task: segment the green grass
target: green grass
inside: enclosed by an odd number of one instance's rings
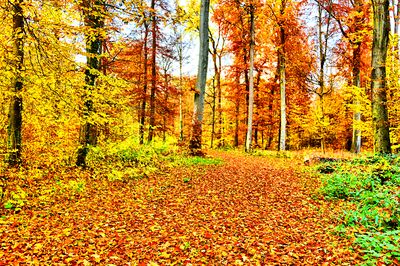
[[[180,166],[188,167],[195,166],[218,165],[222,163],[221,159],[217,158],[190,156],[187,147],[178,146],[172,142],[165,143],[160,141],[155,141],[150,144],[140,145],[137,139],[129,138],[121,143],[105,145],[102,147],[92,147],[88,157],[88,163],[96,172],[96,176],[105,177],[111,181],[122,181],[132,179],[147,177],[153,174],[165,171],[169,168]]]
[[[330,200],[339,199],[344,199],[350,203],[351,208],[344,210],[342,220],[344,228],[353,229],[349,231],[357,232],[364,231],[365,233],[357,233],[355,243],[361,247],[364,253],[365,265],[374,265],[379,262],[390,264],[396,259],[400,259],[400,188],[400,157],[393,155],[387,156],[373,156],[354,159],[350,161],[325,163],[315,166],[315,170],[320,173],[322,181],[322,186],[320,189],[320,193]]]
[[[216,158],[211,158],[195,156],[171,156],[166,159],[166,160],[170,162],[172,166],[200,166],[215,165],[219,165],[223,163],[222,159]]]

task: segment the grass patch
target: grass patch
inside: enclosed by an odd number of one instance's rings
[[[393,155],[388,156],[373,156],[355,159],[348,161],[320,164],[315,166],[315,170],[320,173],[322,181],[322,186],[319,191],[328,199],[343,199],[349,202],[352,207],[344,210],[343,215],[343,228],[351,229],[350,231],[355,232],[355,243],[361,247],[364,252],[365,265],[374,265],[378,263],[390,264],[394,261],[400,259],[400,186],[400,157]]]
[[[256,156],[266,157],[273,158],[285,158],[290,159],[295,157],[293,152],[287,151],[278,151],[264,150],[254,149],[256,150],[252,150],[251,155]]]
[[[223,160],[219,158],[211,158],[195,156],[171,156],[166,159],[166,160],[170,162],[172,166],[200,166],[215,165],[219,165],[223,163]]]

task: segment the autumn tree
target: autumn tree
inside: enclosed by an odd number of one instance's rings
[[[222,129],[223,127],[222,122],[223,118],[222,117],[223,113],[222,106],[222,59],[226,51],[225,47],[226,41],[226,37],[224,33],[222,28],[224,23],[221,15],[215,13],[222,11],[219,9],[213,9],[212,17],[215,28],[210,29],[209,33],[210,45],[209,53],[210,53],[212,60],[214,73],[212,81],[212,108],[211,123],[212,127],[211,134],[211,147],[213,147],[216,140],[217,146],[220,147],[224,145],[222,133]]]
[[[172,23],[174,34],[177,39],[176,47],[176,52],[177,58],[179,65],[179,121],[179,137],[180,141],[184,141],[184,133],[183,110],[183,68],[184,60],[187,59],[184,54],[188,44],[184,40],[185,24],[188,20],[188,16],[180,4],[178,0],[175,0],[175,11],[174,15],[172,19]]]
[[[250,2],[246,1],[220,1],[214,11],[214,19],[221,29],[221,35],[226,36],[227,42],[226,52],[232,54],[233,58],[233,63],[229,68],[229,73],[228,78],[231,79],[228,86],[230,93],[228,98],[234,106],[233,110],[234,128],[233,145],[238,146],[242,141],[241,135],[245,143],[247,138],[247,126],[249,117],[250,87],[250,79],[249,75],[250,69],[250,51],[251,37],[250,6],[255,6],[259,3],[255,1]]]
[[[252,140],[253,136],[252,132],[253,122],[253,115],[254,93],[254,55],[255,37],[254,14],[254,5],[251,3],[249,7],[250,19],[250,51],[249,74],[249,93],[248,114],[247,135],[246,140],[246,144],[245,148],[246,152],[249,152],[251,148]]]
[[[353,126],[351,150],[355,153],[359,153],[361,149],[361,124],[362,120],[360,90],[362,90],[361,79],[363,64],[362,56],[366,49],[365,48],[368,42],[369,27],[368,23],[370,6],[363,0],[358,0],[354,1],[340,1],[337,3],[333,3],[332,1],[318,2],[332,18],[337,22],[338,28],[346,42],[348,42],[347,50],[349,50],[351,54],[348,59],[350,66],[351,77],[349,77],[349,84],[351,84],[353,92]],[[339,49],[338,48],[340,57],[345,57],[348,53]]]
[[[152,37],[151,70],[151,78],[150,101],[150,112],[148,142],[152,142],[155,126],[155,119],[156,107],[155,103],[156,99],[157,73],[156,59],[157,53],[157,21],[156,4],[156,0],[151,0],[150,13],[151,11],[151,33]]]
[[[143,27],[143,35],[144,33],[143,42],[143,58],[142,62],[143,68],[143,73],[142,90],[140,110],[139,127],[139,137],[140,145],[144,143],[145,122],[146,118],[147,91],[148,83],[148,63],[149,51],[148,47],[149,31],[149,25],[150,27],[149,19],[147,14],[148,12],[146,6],[146,2],[145,4],[142,0],[141,5],[138,9],[142,12],[141,14],[140,23]]]
[[[372,112],[374,132],[374,151],[381,154],[390,153],[391,149],[389,131],[389,126],[387,104],[387,98],[386,91],[387,93],[386,72],[386,61],[390,29],[389,12],[389,0],[372,0],[373,8],[373,35],[372,58],[371,86],[372,92]]]
[[[285,12],[287,1],[281,0],[279,8],[279,14],[277,18],[279,42],[278,47],[278,64],[279,74],[280,96],[280,123],[279,146],[279,150],[282,151],[286,150],[287,125],[286,108],[286,60],[285,47],[286,37],[284,21]]]
[[[200,33],[199,31],[200,39],[199,58],[197,80],[196,85],[196,89],[194,99],[194,110],[193,115],[192,134],[190,142],[190,148],[194,153],[201,148],[202,127],[204,108],[205,89],[207,76],[208,58],[209,41],[208,34],[209,8],[210,2],[209,0],[201,0],[200,17]]]
[[[12,95],[9,109],[8,120],[8,136],[7,140],[8,156],[8,162],[10,166],[20,165],[21,161],[22,139],[22,98],[21,93],[23,86],[23,76],[22,74],[24,62],[24,38],[25,34],[24,25],[23,9],[22,8],[24,3],[23,0],[17,0],[9,5],[11,9],[13,25],[12,30],[13,43],[12,58],[13,79],[12,82]]]
[[[93,101],[91,94],[96,86],[96,80],[99,74],[101,67],[100,61],[103,33],[102,31],[104,26],[105,14],[105,2],[102,0],[84,0],[81,6],[84,18],[84,24],[90,31],[85,32],[87,69],[85,71],[85,90],[83,112],[83,118],[84,122],[81,127],[80,136],[80,147],[78,150],[77,162],[75,163],[79,166],[86,166],[86,157],[89,151],[90,146],[96,145],[97,139],[97,131],[96,124],[93,120],[93,114],[95,111]]]

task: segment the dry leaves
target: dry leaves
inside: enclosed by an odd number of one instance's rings
[[[54,180],[43,179],[35,182],[29,189],[27,204],[18,214],[4,213],[0,226],[1,245],[0,250],[0,265],[9,265],[28,262],[35,264],[128,265],[308,265],[355,264],[359,259],[356,253],[352,253],[349,249],[351,239],[343,240],[329,233],[333,228],[335,222],[332,218],[336,208],[322,201],[311,200],[310,196],[316,185],[316,181],[294,169],[297,162],[283,159],[254,157],[230,153],[217,153],[213,156],[223,157],[225,163],[220,166],[197,167],[173,169],[169,174],[161,173],[146,179],[123,182],[110,182],[103,179],[91,180],[89,171],[78,178],[86,178],[81,192],[70,193],[67,189],[62,193],[52,193],[45,202],[40,191],[57,187]],[[79,172],[75,172],[61,178],[74,180]],[[183,182],[188,176],[191,181]]]

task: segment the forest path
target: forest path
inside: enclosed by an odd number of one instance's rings
[[[212,156],[222,158],[225,163],[215,166],[179,167],[168,173],[161,173],[150,178],[125,182],[111,182],[104,180],[87,180],[82,193],[60,195],[48,204],[37,205],[14,216],[1,220],[0,229],[1,244],[0,249],[0,265],[9,265],[18,261],[34,262],[38,264],[127,265],[222,265],[353,265],[358,261],[357,254],[348,251],[350,242],[328,233],[334,226],[332,215],[335,208],[324,201],[311,199],[317,184],[316,179],[298,170],[300,163],[294,160],[258,157],[229,152],[211,152]]]

